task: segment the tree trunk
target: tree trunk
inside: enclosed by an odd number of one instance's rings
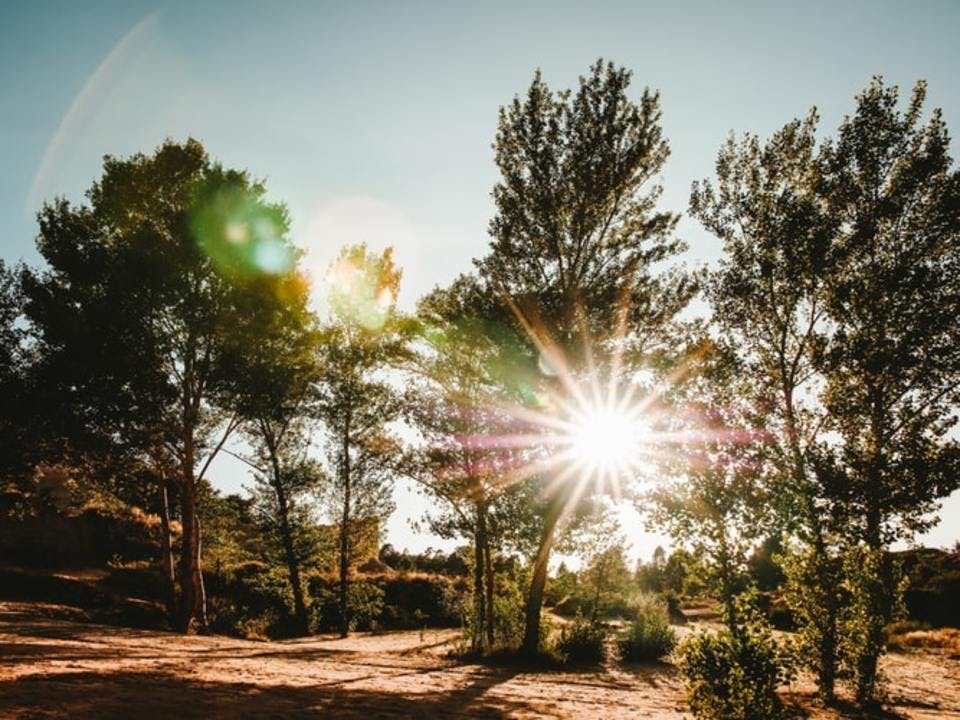
[[[180,611],[178,630],[185,633],[190,633],[205,627],[205,603],[200,554],[200,531],[196,508],[196,488],[192,477],[181,487],[180,498],[181,502],[182,544],[180,562],[181,586]]]
[[[600,599],[602,594],[606,571],[607,558],[602,556],[600,563],[595,591],[594,601],[591,616],[591,623],[596,624],[599,614]]]
[[[180,494],[182,530],[181,564],[181,586],[180,615],[178,628],[181,632],[188,633],[206,629],[206,617],[205,598],[201,562],[200,529],[196,499],[196,480],[194,475],[195,457],[193,430],[189,425],[184,434],[184,453],[181,470],[181,483]]]
[[[351,508],[350,438],[350,414],[348,409],[344,430],[342,451],[343,455],[343,479],[344,487],[343,506],[340,531],[339,586],[340,630],[340,636],[345,639],[349,633],[350,623],[348,602],[349,546],[349,527]]]
[[[489,537],[488,535],[485,542],[484,553],[484,566],[486,601],[487,613],[486,636],[487,648],[493,648],[495,640],[495,631],[494,624],[495,620],[494,607],[494,578]]]
[[[878,666],[880,657],[884,651],[884,627],[890,621],[896,589],[890,559],[883,546],[881,526],[881,511],[875,500],[867,510],[866,543],[870,553],[870,574],[861,580],[865,583],[858,590],[866,595],[868,611],[867,616],[866,638],[856,660],[855,693],[858,704],[864,708],[876,702],[879,681]],[[879,555],[879,567],[874,566]]]
[[[736,576],[731,561],[726,541],[722,539],[720,547],[720,589],[724,608],[725,622],[732,635],[737,636],[745,629],[741,626],[736,607]],[[720,532],[726,532],[721,527]]]
[[[207,602],[205,588],[205,582],[202,571],[202,537],[201,522],[198,515],[196,519],[196,549],[197,585],[197,589],[199,608],[198,617],[199,615],[200,630],[205,633],[208,629]]]
[[[176,580],[175,565],[172,546],[169,499],[169,489],[165,478],[161,478],[160,491],[161,527],[161,553],[166,583],[166,602],[168,615],[172,623],[176,623]]]
[[[267,446],[270,453],[274,477],[273,483],[278,505],[280,531],[288,573],[294,601],[294,611],[298,632],[306,636],[309,632],[308,619],[300,573],[299,562],[295,550],[289,518],[289,508],[282,480],[282,473],[276,454],[275,448]]]
[[[471,638],[472,650],[477,651],[483,649],[483,644],[487,622],[487,616],[484,589],[484,551],[486,539],[485,514],[482,502],[477,502],[475,506],[476,518],[476,529],[474,539],[474,596],[475,622]]]
[[[564,503],[563,494],[557,494],[549,505],[542,532],[540,543],[534,563],[532,577],[526,605],[524,637],[522,647],[522,653],[532,656],[538,653],[540,642],[541,612],[547,576],[548,565],[556,528]]]
[[[807,464],[804,458],[796,422],[792,388],[786,385],[783,390],[787,439],[792,457],[792,471],[796,489],[803,495],[803,506],[810,535],[807,539],[814,551],[814,564],[820,571],[817,576],[819,603],[819,620],[818,624],[819,644],[817,651],[817,676],[818,694],[825,703],[830,704],[835,700],[835,685],[838,662],[838,610],[836,599],[836,573],[828,551],[819,509],[815,506],[814,489],[807,483]]]

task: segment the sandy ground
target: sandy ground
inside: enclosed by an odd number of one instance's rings
[[[671,664],[654,664],[609,668],[588,672],[535,672],[452,662],[443,656],[455,634],[451,631],[406,632],[375,636],[359,634],[346,640],[324,637],[263,644],[219,637],[184,637],[174,634],[86,624],[43,617],[37,606],[0,602],[0,718],[285,718],[320,717],[380,719],[418,717],[428,720],[446,717],[493,718],[685,718],[682,684]],[[960,661],[942,655],[891,655],[886,665],[898,716],[913,718],[960,718]],[[797,686],[791,696],[805,703],[811,689]],[[813,710],[809,718],[839,718],[836,713]]]

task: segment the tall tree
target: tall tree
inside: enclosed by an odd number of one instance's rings
[[[960,173],[953,166],[946,127],[938,108],[922,123],[926,84],[918,82],[904,111],[899,110],[898,90],[875,78],[856,100],[855,113],[841,123],[836,139],[825,145],[822,160],[828,209],[841,222],[836,237],[836,266],[825,292],[825,308],[834,327],[822,356],[826,376],[825,403],[843,447],[835,465],[836,491],[842,500],[847,532],[876,556],[879,575],[859,589],[869,601],[862,645],[853,663],[858,699],[864,703],[873,697],[877,682],[877,660],[883,649],[882,630],[894,607],[892,569],[886,549],[891,541],[907,537],[929,525],[936,501],[955,489],[960,479],[960,445],[948,434],[957,421],[955,409],[960,399]]]
[[[791,566],[798,572],[805,570],[805,607],[796,609],[799,617],[808,619],[803,632],[813,645],[820,691],[828,700],[833,697],[837,663],[839,567],[824,514],[830,500],[817,475],[816,468],[826,417],[816,389],[823,379],[815,361],[829,324],[823,293],[830,274],[832,242],[837,225],[820,192],[822,181],[815,136],[817,117],[813,111],[804,119],[790,122],[764,143],[751,134],[738,141],[731,137],[720,150],[716,165],[716,180],[693,184],[690,212],[723,242],[724,257],[706,285],[718,337],[737,355],[750,382],[741,385],[745,398],[767,414],[765,428],[776,437],[777,493],[787,526],[796,532],[806,548]]]
[[[302,276],[290,273],[279,288],[286,312],[252,316],[259,324],[248,329],[257,340],[254,344],[239,348],[234,357],[235,363],[227,373],[233,382],[237,413],[244,420],[243,429],[252,442],[257,458],[244,460],[255,469],[257,507],[263,524],[279,544],[291,587],[297,631],[302,634],[309,633],[309,620],[301,574],[302,561],[313,554],[309,538],[310,512],[307,499],[322,485],[323,472],[306,458],[317,397],[316,384],[320,379],[317,351],[319,337],[316,318],[309,308],[309,286]]]
[[[227,370],[232,371],[243,348],[258,341],[250,331],[260,323],[258,316],[285,312],[278,284],[295,263],[296,254],[285,237],[288,224],[284,207],[264,200],[265,188],[242,171],[227,170],[212,162],[197,141],[167,142],[151,155],[139,154],[127,159],[105,158],[103,175],[87,193],[88,205],[74,206],[63,200],[46,205],[40,215],[39,249],[50,269],[25,275],[27,307],[50,380],[86,435],[123,447],[161,469],[170,463],[179,496],[183,538],[180,565],[179,628],[185,632],[206,624],[197,506],[199,489],[212,461],[239,423],[231,413],[234,386]]]
[[[671,421],[673,427],[664,440],[658,467],[665,481],[650,493],[653,522],[668,532],[677,544],[690,548],[703,565],[708,580],[723,602],[725,619],[732,633],[736,634],[742,626],[735,599],[749,584],[748,562],[751,552],[775,525],[772,489],[767,477],[773,472],[770,461],[771,446],[762,415],[756,413],[742,397],[740,380],[742,369],[724,357],[708,357],[701,375],[689,379],[674,395],[681,402]]]
[[[400,418],[403,405],[401,395],[386,372],[406,355],[406,339],[395,305],[402,271],[394,265],[390,247],[378,256],[362,245],[344,248],[328,272],[331,323],[323,329],[320,356],[318,415],[324,425],[331,480],[327,490],[327,506],[338,527],[339,618],[341,635],[346,638],[350,629],[349,581],[357,546],[369,521],[383,522],[393,510],[392,485],[402,454],[402,447],[391,425]]]
[[[488,649],[494,645],[494,552],[523,525],[514,487],[504,481],[517,459],[518,449],[509,444],[517,422],[503,407],[518,402],[518,385],[511,354],[523,350],[522,341],[513,330],[498,321],[498,312],[484,312],[494,305],[475,277],[461,276],[448,288],[435,290],[419,302],[418,313],[424,339],[415,367],[420,381],[407,415],[423,441],[408,460],[409,473],[433,495],[443,501],[442,510],[430,514],[431,528],[443,537],[464,537],[470,540],[473,552],[473,589],[474,615],[472,643],[474,650]]]
[[[489,229],[492,240],[489,254],[477,262],[482,277],[509,305],[550,368],[569,369],[574,376],[585,368],[589,356],[600,353],[609,340],[626,335],[637,353],[647,351],[658,342],[668,342],[667,325],[688,302],[694,289],[690,277],[680,270],[657,273],[654,268],[684,250],[684,244],[671,236],[678,216],[656,210],[661,187],[651,183],[665,163],[669,150],[660,130],[659,94],[645,90],[638,103],[627,97],[632,73],[599,60],[580,81],[576,92],[552,92],[537,71],[526,96],[501,109],[494,150],[501,178],[492,191],[497,210]],[[548,502],[528,595],[524,651],[535,652],[539,643],[540,615],[549,557],[566,498],[559,490]]]
[[[626,540],[621,531],[620,524],[613,512],[614,509],[606,505],[600,505],[591,523],[585,526],[577,535],[574,542],[578,553],[585,565],[578,579],[584,589],[584,594],[590,594],[589,614],[590,623],[598,623],[610,597],[626,597],[632,578],[627,566],[625,552]]]

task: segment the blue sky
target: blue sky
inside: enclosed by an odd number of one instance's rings
[[[215,158],[265,179],[271,195],[290,206],[294,240],[308,251],[307,264],[322,269],[343,243],[364,240],[376,247],[393,244],[406,273],[400,302],[409,308],[420,294],[470,268],[470,259],[484,252],[495,172],[490,147],[500,106],[525,89],[537,66],[554,87],[568,87],[599,55],[632,68],[638,94],[645,84],[662,92],[663,127],[673,151],[663,176],[665,208],[684,210],[692,180],[710,175],[718,147],[730,131],[766,134],[817,104],[827,133],[853,108],[853,96],[877,73],[907,91],[919,77],[929,81],[929,104],[942,107],[953,135],[960,126],[960,45],[956,41],[960,3],[950,1],[888,2],[462,2],[57,2],[1,0],[0,15],[0,258],[37,263],[35,214],[41,202],[58,194],[76,200],[98,175],[102,155],[149,151],[167,137],[200,139]],[[421,514],[424,502],[401,487],[398,512],[388,529],[391,541],[417,549],[436,541],[411,532],[407,519]],[[690,242],[689,264],[716,260],[718,243],[686,218],[679,233]],[[960,497],[953,497],[929,543],[946,546],[960,536]],[[244,480],[241,466],[225,462],[217,475],[224,488],[237,488]],[[654,540],[636,533],[645,555]]]

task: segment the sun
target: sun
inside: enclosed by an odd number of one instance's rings
[[[588,475],[608,476],[625,474],[636,468],[643,462],[645,448],[649,440],[650,428],[638,411],[604,405],[580,409],[569,422],[566,433],[567,459]]]

